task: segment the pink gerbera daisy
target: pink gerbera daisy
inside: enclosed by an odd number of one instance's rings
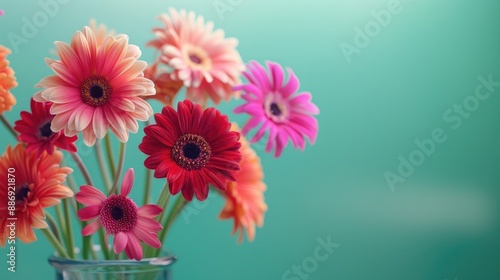
[[[194,194],[198,200],[206,200],[209,190],[209,183],[221,190],[225,190],[227,180],[235,181],[235,173],[239,168],[239,163],[241,156],[239,149],[241,145],[238,141],[240,136],[238,132],[230,131],[231,126],[227,116],[223,115],[215,108],[202,109],[200,105],[194,104],[188,100],[178,103],[178,113],[171,107],[165,106],[160,114],[155,114],[156,124],[150,125],[144,128],[145,135],[139,149],[149,156],[144,163],[147,168],[155,170],[155,178],[167,178],[170,192],[174,195],[181,191],[186,200],[191,201]]]
[[[242,134],[247,135],[250,130],[261,124],[259,129],[250,141],[252,143],[258,142],[263,137],[266,132],[270,132],[266,148],[266,152],[271,152],[275,147],[275,157],[279,157],[290,139],[295,148],[305,149],[305,138],[306,136],[313,145],[316,141],[318,129],[318,122],[312,115],[320,114],[317,106],[311,102],[312,97],[309,92],[296,93],[299,87],[299,81],[291,69],[287,69],[289,74],[289,78],[288,82],[284,83],[284,72],[282,68],[279,64],[272,62],[267,63],[269,74],[263,66],[253,60],[248,66],[249,70],[243,73],[250,83],[234,87],[234,90],[242,90],[246,92],[241,97],[247,102],[234,110],[235,113],[246,113],[251,115],[250,119],[242,129]]]
[[[138,260],[142,259],[143,254],[142,247],[140,243],[141,240],[148,245],[154,248],[161,248],[161,243],[157,238],[157,232],[163,228],[154,218],[162,212],[162,208],[156,205],[150,204],[138,208],[134,201],[127,197],[131,190],[134,179],[134,173],[133,169],[129,169],[126,173],[122,183],[120,195],[113,194],[107,197],[99,190],[91,186],[84,185],[80,187],[80,191],[75,195],[78,202],[88,206],[78,211],[78,217],[83,221],[95,220],[82,229],[82,235],[87,236],[93,234],[102,226],[106,232],[106,241],[110,235],[114,235],[114,252],[118,254],[125,250],[126,254],[129,259],[134,259]]]
[[[170,9],[170,15],[162,14],[159,19],[164,23],[166,27],[153,29],[157,38],[147,44],[154,47],[161,52],[160,60],[174,70],[171,75],[174,80],[181,80],[187,88],[187,98],[204,105],[209,97],[217,104],[223,99],[228,101],[233,94],[231,87],[239,83],[239,77],[244,67],[240,56],[236,49],[238,42],[235,38],[225,38],[223,30],[213,30],[214,26],[213,22],[205,22],[202,16],[197,16],[192,12],[187,13],[184,9],[179,12],[174,9]]]
[[[152,114],[152,109],[148,103],[140,97],[156,94],[153,82],[143,77],[143,71],[147,66],[146,62],[138,60],[141,54],[140,50],[137,46],[128,44],[128,39],[127,35],[107,36],[102,45],[98,48],[94,32],[87,26],[73,36],[70,46],[63,42],[54,42],[61,60],[46,59],[47,64],[57,74],[43,79],[36,86],[44,89],[34,95],[34,100],[40,102],[47,101],[53,103],[49,111],[55,116],[51,124],[51,130],[57,132],[64,130],[65,136],[73,136],[83,130],[83,139],[86,145],[92,146],[98,138],[103,138],[109,128],[116,135],[121,142],[127,142],[129,132],[135,133],[139,130],[137,120],[146,121]]]
[[[45,151],[52,155],[56,147],[76,153],[77,149],[74,143],[78,138],[77,136],[68,137],[64,135],[62,131],[58,132],[53,132],[51,129],[51,123],[54,116],[50,114],[50,109],[51,103],[37,102],[31,99],[30,108],[31,106],[31,113],[26,111],[21,111],[21,120],[16,121],[14,129],[19,133],[18,139],[27,144],[27,151],[30,152],[35,151],[39,157]]]

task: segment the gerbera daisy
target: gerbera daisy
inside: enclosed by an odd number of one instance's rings
[[[138,149],[149,156],[144,163],[147,168],[155,170],[155,178],[167,178],[171,194],[175,195],[181,191],[186,200],[191,201],[194,194],[198,200],[206,200],[209,190],[208,183],[222,190],[226,190],[226,180],[235,180],[235,173],[239,168],[239,162],[241,158],[239,138],[239,132],[229,131],[231,126],[227,116],[223,115],[215,108],[202,109],[200,105],[194,104],[188,100],[178,103],[178,113],[171,107],[164,107],[161,114],[155,114],[156,124],[150,125],[144,128],[145,135]]]
[[[6,240],[10,233],[7,225],[10,221],[6,218],[16,218],[16,238],[20,239],[22,242],[29,243],[37,240],[33,228],[48,228],[47,224],[45,220],[44,208],[50,207],[60,203],[60,199],[68,198],[73,196],[73,191],[63,184],[67,175],[72,172],[72,169],[67,167],[60,167],[63,155],[60,151],[56,151],[51,155],[44,153],[40,155],[26,150],[23,144],[19,144],[13,148],[8,146],[6,152],[0,158],[0,179],[2,183],[0,190],[0,197],[4,199],[4,203],[0,203],[0,243],[2,247],[5,246]],[[13,195],[15,196],[15,211],[9,211],[8,207],[7,198]],[[14,185],[7,185],[7,182],[12,182]],[[9,188],[15,186],[15,190]],[[9,193],[14,190],[14,194]]]
[[[54,116],[50,114],[50,109],[51,103],[37,102],[31,99],[30,108],[31,106],[31,113],[26,111],[21,111],[21,120],[16,121],[14,129],[19,133],[18,140],[27,144],[27,152],[36,152],[39,156],[45,151],[52,155],[56,147],[76,153],[77,149],[74,143],[78,138],[77,136],[68,137],[64,135],[62,131],[58,132],[53,132],[51,129],[51,123]]]
[[[170,9],[170,15],[164,14],[159,17],[166,27],[152,29],[157,38],[147,44],[156,48],[161,52],[160,60],[174,70],[170,76],[175,80],[181,80],[187,88],[186,97],[200,104],[206,104],[207,99],[211,98],[216,105],[223,99],[229,100],[233,94],[231,87],[239,83],[239,77],[244,68],[240,55],[236,50],[238,42],[235,38],[225,38],[223,29],[213,30],[214,26],[213,22],[205,22],[202,16],[197,16],[192,12],[187,13],[184,9],[179,12],[174,9]]]
[[[138,60],[141,52],[137,46],[128,44],[128,39],[127,35],[108,36],[101,47],[97,47],[95,33],[88,27],[84,27],[82,31],[78,31],[73,37],[70,45],[63,42],[54,42],[61,60],[46,59],[47,64],[52,68],[56,75],[44,78],[36,86],[44,89],[33,96],[36,102],[53,102],[49,112],[55,116],[51,124],[51,130],[57,132],[64,130],[65,136],[73,136],[82,130],[84,143],[89,146],[93,146],[97,138],[103,138],[106,134],[109,127],[122,143],[127,141],[129,132],[135,133],[139,130],[137,120],[146,121],[152,114],[152,107],[140,97],[156,94],[153,82],[143,77],[143,71],[147,66],[146,62]]]
[[[94,220],[81,230],[82,235],[87,236],[93,234],[102,226],[106,232],[106,241],[110,235],[114,235],[114,240],[113,245],[115,254],[118,254],[125,250],[126,254],[129,259],[141,260],[143,255],[141,240],[148,245],[155,248],[161,248],[161,243],[157,238],[157,232],[163,228],[154,218],[162,212],[162,208],[156,205],[150,204],[138,208],[135,202],[131,199],[127,197],[132,188],[134,179],[134,173],[133,169],[128,169],[122,183],[120,195],[113,194],[107,197],[99,190],[91,186],[84,185],[80,187],[80,191],[75,195],[78,202],[87,206],[78,211],[78,217],[83,221]]]
[[[254,136],[250,141],[252,143],[258,142],[262,138],[266,132],[270,132],[266,148],[266,152],[270,152],[275,149],[274,157],[279,157],[290,139],[295,148],[305,149],[305,138],[306,136],[313,145],[316,141],[318,129],[318,122],[312,115],[320,114],[317,106],[311,102],[312,97],[309,92],[296,93],[299,87],[299,81],[291,69],[287,69],[289,76],[288,82],[284,83],[284,72],[282,68],[279,64],[272,62],[266,62],[270,73],[268,73],[260,63],[253,61],[248,65],[248,71],[243,72],[249,83],[235,87],[234,90],[242,90],[246,92],[241,97],[247,102],[234,110],[235,113],[246,113],[252,116],[242,129],[242,135],[247,135],[250,130],[262,124]]]
[[[249,241],[253,240],[255,236],[255,226],[263,227],[264,214],[267,210],[267,206],[264,200],[264,193],[266,189],[266,185],[263,181],[263,169],[260,162],[260,159],[244,137],[240,137],[241,146],[240,150],[242,155],[242,159],[240,163],[240,170],[236,174],[236,182],[228,182],[226,192],[224,192],[226,199],[226,203],[219,216],[222,219],[234,219],[233,234],[239,231],[239,237],[238,241],[242,243],[244,230]],[[231,131],[240,131],[236,124],[233,124]]]
[[[14,96],[10,93],[10,90],[18,85],[15,78],[13,69],[9,66],[9,62],[5,57],[12,52],[7,48],[0,44],[0,115],[7,111],[10,111],[15,104],[16,100]]]
[[[156,62],[155,64],[148,66],[144,72],[145,77],[153,81],[155,85],[156,94],[151,96],[146,96],[145,99],[155,99],[162,103],[163,105],[168,106],[173,106],[173,102],[175,97],[183,85],[182,81],[176,81],[171,78],[169,73],[160,68]]]

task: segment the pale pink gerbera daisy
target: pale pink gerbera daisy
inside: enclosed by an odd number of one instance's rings
[[[152,107],[141,97],[155,94],[154,85],[152,81],[143,77],[143,71],[147,66],[146,62],[138,60],[141,54],[140,50],[137,46],[128,44],[128,39],[127,35],[108,36],[99,48],[94,33],[89,27],[85,27],[80,31],[76,32],[71,41],[71,46],[63,42],[55,42],[56,49],[61,60],[46,59],[46,63],[57,74],[43,79],[36,86],[44,89],[34,95],[35,102],[53,102],[49,112],[55,116],[51,124],[51,131],[56,132],[63,130],[66,136],[73,136],[82,131],[85,144],[92,147],[97,138],[103,138],[109,128],[122,143],[128,140],[129,132],[135,133],[139,130],[137,120],[146,121],[152,114]]]
[[[157,238],[157,232],[163,228],[154,218],[162,212],[162,208],[156,205],[150,204],[138,208],[134,201],[127,197],[131,190],[134,179],[134,173],[133,169],[129,169],[126,173],[122,183],[120,195],[113,194],[106,198],[102,192],[92,186],[81,186],[80,191],[76,195],[76,200],[81,203],[88,206],[78,211],[78,217],[83,221],[95,220],[82,229],[82,235],[87,236],[93,234],[102,226],[106,232],[106,241],[109,235],[114,235],[114,252],[118,254],[125,250],[126,254],[129,259],[134,259],[138,260],[142,259],[143,252],[140,240],[154,248],[161,248],[161,243]]]
[[[184,9],[179,12],[174,9],[170,9],[170,15],[162,14],[159,19],[164,23],[165,27],[152,29],[158,38],[147,43],[161,51],[160,60],[174,70],[171,74],[173,80],[181,80],[187,88],[186,94],[188,98],[200,104],[205,104],[209,97],[216,105],[223,99],[228,101],[233,94],[231,87],[239,83],[239,77],[244,67],[240,56],[236,49],[238,42],[235,38],[225,38],[224,31],[219,29],[214,31],[214,22],[205,22],[202,16],[197,16],[192,12],[187,13]]]
[[[309,92],[296,93],[299,88],[299,81],[291,69],[287,69],[289,74],[288,82],[284,83],[284,72],[282,68],[279,64],[272,62],[268,62],[269,74],[263,66],[253,60],[248,66],[248,71],[243,73],[250,83],[234,87],[235,90],[242,90],[246,92],[241,96],[247,103],[236,108],[234,113],[246,113],[252,115],[247,124],[242,128],[242,134],[247,135],[250,130],[262,124],[250,142],[254,143],[260,140],[266,132],[270,132],[266,148],[266,152],[271,152],[275,147],[275,157],[280,157],[290,138],[295,148],[305,149],[305,137],[307,137],[311,143],[315,143],[317,137],[318,127],[318,122],[312,115],[320,114],[317,106],[311,102],[312,97]]]

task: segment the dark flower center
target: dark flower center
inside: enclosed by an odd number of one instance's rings
[[[282,112],[279,107],[276,103],[272,103],[270,106],[270,110],[273,115],[275,116],[279,116],[283,113]]]
[[[186,143],[183,148],[183,152],[184,156],[192,160],[193,160],[197,159],[200,155],[200,153],[201,151],[199,146],[193,143]]]
[[[102,87],[98,85],[93,85],[90,89],[90,94],[92,98],[98,99],[102,97],[104,93],[104,91]]]
[[[111,234],[115,234],[119,232],[126,232],[132,230],[136,226],[138,218],[137,207],[135,203],[130,199],[124,196],[120,195],[112,195],[102,202],[99,212],[101,222],[107,233]]]
[[[123,216],[123,209],[122,211],[121,207],[116,206],[111,209],[111,215],[114,220],[118,220],[122,218]]]
[[[171,156],[179,165],[188,170],[199,169],[205,166],[208,162],[211,156],[211,148],[204,138],[198,135],[192,134],[185,134],[178,139],[174,145],[171,152]]]
[[[202,59],[197,56],[198,55],[191,54],[190,56],[189,54],[189,58],[193,63],[197,64],[201,64],[202,63]]]
[[[40,133],[42,137],[47,137],[47,138],[51,136],[53,132],[52,133],[51,126],[51,122],[46,123],[46,124],[39,128]]]
[[[15,197],[17,203],[22,203],[27,198],[30,191],[29,186],[25,185],[24,186],[18,187],[17,186]]]
[[[100,76],[95,75],[86,79],[82,84],[80,88],[82,100],[86,103],[95,107],[104,105],[110,100],[112,89],[107,80]]]

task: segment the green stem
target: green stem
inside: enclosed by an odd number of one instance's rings
[[[119,179],[121,175],[124,163],[125,157],[125,151],[126,143],[120,143],[119,160],[118,167],[116,171],[114,182],[110,192],[109,191],[109,195],[116,193],[117,193],[117,188]]]
[[[72,174],[70,174],[67,178],[68,186],[72,189],[74,193],[78,192],[77,188],[76,187],[76,183],[74,178]],[[77,210],[77,205],[75,197],[71,198],[71,202],[73,210],[75,213],[76,215],[78,208]]]
[[[104,159],[102,148],[102,143],[100,139],[96,142],[95,149],[95,150],[99,166],[106,188],[107,191],[109,192],[111,188],[111,181],[109,175],[109,171]]]
[[[179,195],[164,225],[164,229],[160,232],[159,239],[162,244],[164,243],[166,236],[169,230],[173,223],[181,212],[182,210],[189,202],[185,200],[183,196]],[[161,251],[160,249],[155,249],[154,254],[156,256],[158,256]]]
[[[101,246],[101,250],[103,253],[104,257],[106,260],[110,260],[110,252],[107,246],[106,245],[106,241],[105,237],[104,230],[105,229],[101,228],[99,230],[99,238]]]
[[[54,235],[52,231],[49,230],[51,229],[46,228],[45,229],[41,229],[41,230],[57,252],[59,256],[65,258],[69,258],[68,254],[67,253],[64,248]]]
[[[9,122],[4,116],[3,114],[0,114],[0,120],[12,135],[13,137],[17,139],[17,133],[14,129],[13,127]]]
[[[105,137],[105,141],[107,157],[109,166],[111,170],[112,178],[113,182],[114,181],[117,179],[113,176],[115,176],[116,168],[112,149],[111,144],[110,134],[108,133]]]
[[[64,215],[66,222],[66,232],[67,236],[66,236],[68,252],[70,257],[72,258],[76,258],[76,256],[74,250],[75,246],[74,243],[74,239],[71,222],[70,212],[68,199],[63,199]]]
[[[61,204],[58,204],[55,206],[57,219],[58,220],[58,224],[62,234],[62,240],[66,246],[69,254],[70,247],[68,247],[68,236],[66,230],[67,230],[66,223],[61,207]]]
[[[66,225],[63,214],[61,206],[61,204],[57,204],[55,207],[56,211],[56,215],[59,223],[58,224],[61,230],[63,236],[67,235],[66,234]]]
[[[156,220],[161,223],[165,214],[168,210],[168,203],[171,197],[170,190],[169,192],[168,185],[168,181],[164,186],[156,204],[157,205],[162,208],[162,211],[158,217],[156,217]],[[145,246],[146,248],[144,252],[145,252],[145,257],[153,257],[152,253],[153,255],[154,248],[153,248],[149,246]]]
[[[49,227],[53,233],[55,237],[58,241],[61,241],[61,237],[59,231],[59,229],[55,220],[53,216],[47,212],[45,212],[46,219],[49,226]]]
[[[94,186],[93,182],[87,168],[86,167],[78,153],[70,153],[71,157],[72,156],[80,170],[87,184],[87,185]]]
[[[163,210],[159,216],[157,217],[157,221],[162,222],[164,216],[167,211],[168,205],[169,199],[170,201],[171,195],[168,187],[168,183],[166,183],[163,189],[157,202],[157,205],[163,209]]]
[[[143,205],[145,205],[149,203],[150,194],[151,190],[151,184],[152,170],[146,168],[145,187],[145,193],[143,203]]]
[[[150,194],[151,190],[151,182],[152,170],[145,168],[146,169],[145,186],[145,193],[143,201],[143,205],[145,205],[149,203]],[[146,126],[150,125],[150,122],[148,118],[145,123]]]

